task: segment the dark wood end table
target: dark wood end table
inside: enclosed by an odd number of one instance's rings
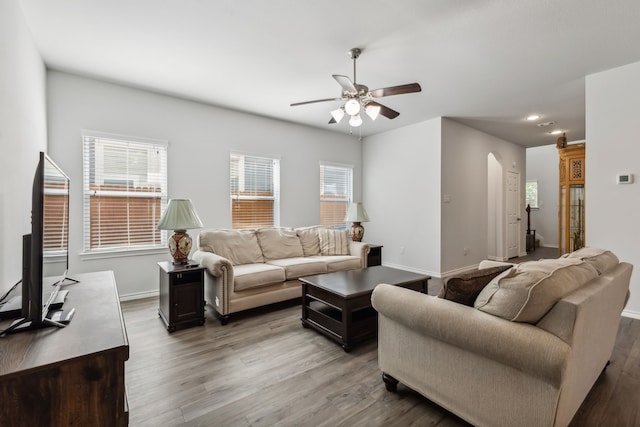
[[[363,341],[377,335],[377,313],[371,305],[371,295],[374,288],[381,283],[385,283],[415,290],[426,294],[429,276],[383,266],[375,266],[364,269],[345,271],[303,277],[299,279],[302,284],[302,313],[301,322],[304,327],[313,329],[338,342],[347,353],[355,343]]]
[[[197,322],[200,326],[205,324],[204,277],[205,267],[196,264],[180,265],[175,265],[170,262],[159,262],[160,271],[159,280],[159,308],[158,313],[169,332],[174,332],[177,326]]]

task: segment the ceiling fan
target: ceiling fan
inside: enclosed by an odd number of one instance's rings
[[[322,99],[293,103],[290,106],[296,106],[314,103],[332,101],[344,101],[344,105],[337,109],[331,111],[331,117],[329,124],[339,123],[346,114],[350,116],[349,123],[352,127],[358,127],[363,123],[360,114],[362,110],[374,121],[379,115],[392,119],[396,118],[400,113],[375,101],[375,99],[387,96],[418,92],[422,90],[418,83],[413,83],[377,89],[370,91],[368,87],[357,83],[356,78],[356,61],[363,49],[357,48],[352,48],[347,52],[349,56],[353,61],[353,82],[349,77],[341,75],[331,75],[341,87],[342,91],[340,97]]]

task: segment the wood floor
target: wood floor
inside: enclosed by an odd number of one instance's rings
[[[225,327],[216,322],[208,306],[206,324],[168,333],[157,314],[158,298],[122,302],[130,348],[130,358],[126,365],[126,378],[131,426],[345,426],[354,427],[393,426],[465,426],[469,425],[401,384],[396,393],[386,392],[377,364],[377,349],[375,338],[345,353],[340,346],[313,331],[301,326],[299,304],[289,303],[234,318]],[[611,364],[599,379],[572,422],[572,427],[608,426],[640,426],[640,321],[623,317]],[[439,291],[430,287],[430,294]]]

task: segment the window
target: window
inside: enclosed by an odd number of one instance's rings
[[[344,219],[350,202],[352,198],[353,167],[349,165],[329,164],[331,163],[321,162],[320,167],[320,225],[346,227]]]
[[[538,208],[538,181],[526,181],[526,204],[533,208]]]
[[[232,228],[237,229],[279,226],[279,212],[280,208],[279,191],[279,159],[246,154],[230,153],[230,190],[232,221]]]
[[[84,222],[84,252],[113,251],[122,251],[160,247],[166,246],[166,232],[162,232],[156,228],[167,202],[167,143],[162,141],[154,141],[111,135],[83,131],[84,196],[83,200]]]

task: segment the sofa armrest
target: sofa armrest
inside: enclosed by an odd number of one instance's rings
[[[192,254],[192,258],[203,266],[206,267],[210,274],[216,277],[221,277],[231,275],[231,277],[226,277],[225,282],[233,283],[233,266],[229,260],[221,256],[211,252],[198,250]]]
[[[380,283],[374,290],[372,296],[372,305],[380,313],[379,322],[392,321],[407,327],[423,336],[450,344],[538,377],[555,386],[560,386],[570,351],[570,346],[557,337],[533,325],[508,321],[461,304],[399,287]]]
[[[361,268],[367,268],[367,263],[368,255],[370,251],[369,243],[364,242],[350,241],[349,246],[350,255],[359,257],[361,260]]]

